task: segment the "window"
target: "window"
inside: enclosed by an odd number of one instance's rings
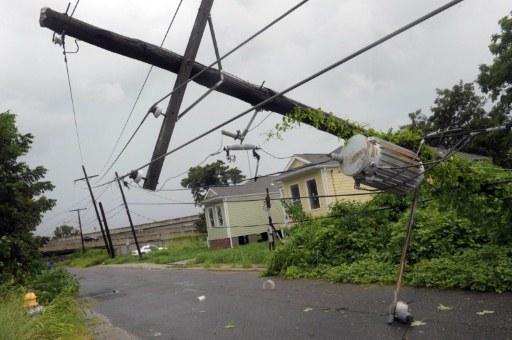
[[[214,214],[213,208],[208,208],[208,215],[210,227],[215,227],[215,223]]]
[[[299,186],[298,184],[294,184],[290,186],[290,190],[292,199],[291,198],[292,204],[300,204],[300,191]]]
[[[223,226],[224,225],[223,220],[222,210],[220,205],[219,205],[215,207],[217,208],[216,209],[218,220],[219,226]]]
[[[306,185],[308,192],[310,206],[311,210],[318,209],[320,208],[320,203],[318,195],[317,185],[315,179],[311,179],[311,180],[306,181]]]

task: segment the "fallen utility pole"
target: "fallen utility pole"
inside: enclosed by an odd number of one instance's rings
[[[49,8],[41,8],[39,24],[61,35],[65,29],[65,34],[101,48],[160,68],[177,74],[185,58],[174,52],[140,40],[131,38],[97,27],[55,11]],[[223,73],[224,82],[214,90],[231,96],[254,106],[274,96],[277,92],[266,87],[250,83],[227,73]],[[291,99],[282,94],[263,105],[258,109],[270,111],[283,115],[292,112],[297,107],[304,109],[312,109],[312,107]],[[214,87],[219,80],[219,73],[217,69],[209,68],[200,63],[193,62],[190,77],[197,84],[210,88]],[[328,131],[326,126],[321,125],[316,128],[334,135],[333,131]],[[307,118],[302,122],[315,127],[314,121]],[[334,116],[334,120],[345,121]]]
[[[166,153],[170,142],[171,138],[178,116],[181,105],[192,69],[211,9],[213,5],[213,0],[202,0],[200,5],[192,31],[185,51],[183,60],[176,78],[173,90],[160,131],[153,153],[151,160],[156,160],[150,164],[147,172],[143,187],[152,190],[156,189],[165,158],[166,157],[159,157]]]
[[[80,211],[82,210],[86,210],[86,208],[83,208],[79,209],[74,209],[69,211],[71,212],[76,211],[78,215],[78,219],[80,232],[82,248],[82,249],[85,254],[85,249],[83,235],[81,221]]]
[[[131,38],[97,27],[55,11],[49,8],[42,8],[40,15],[40,25],[60,34],[65,30],[65,34],[101,48],[130,58],[135,59],[174,73],[178,73],[184,57],[174,52],[140,40]],[[254,105],[272,97],[277,92],[268,88],[250,83],[225,72],[223,83],[215,90]],[[205,65],[193,61],[190,77],[202,72],[198,77],[193,80],[197,84],[210,88],[214,86],[219,80],[219,71],[212,68],[208,69]],[[311,107],[284,96],[280,96],[261,106],[260,109],[275,112],[283,115],[292,111],[296,107],[311,109]],[[313,121],[304,121],[305,124],[313,125]]]
[[[122,196],[122,197],[129,221],[132,232],[133,237],[136,245],[139,256],[140,257],[142,257],[142,252],[141,254],[140,248],[131,217],[127,203],[125,198],[124,191],[122,187],[121,181],[117,172],[115,172],[116,177]]]

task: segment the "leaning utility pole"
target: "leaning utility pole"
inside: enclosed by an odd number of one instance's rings
[[[154,150],[151,160],[154,161],[149,166],[143,186],[146,189],[155,190],[157,186],[158,182],[165,158],[161,156],[167,152],[168,148],[186,89],[186,84],[192,71],[198,50],[213,3],[213,0],[202,0],[194,24],[174,86],[173,90],[156,144]]]
[[[104,225],[106,234],[108,241],[110,249],[110,254],[111,258],[115,258],[115,253],[114,248],[111,237],[107,221],[106,216],[104,212],[103,206],[101,202],[99,202],[99,205],[101,213],[103,220]]]
[[[71,212],[76,211],[78,215],[78,219],[80,232],[82,248],[83,252],[85,252],[84,240],[83,237],[81,221],[80,211],[83,210],[87,210],[84,208],[80,208],[82,209],[74,209],[69,211]]]
[[[76,181],[81,180],[85,180],[87,184],[91,197],[92,201],[96,214],[97,218],[103,238],[109,256],[111,256],[110,249],[103,227],[98,210],[96,203],[95,197],[94,197],[91,186],[90,187],[89,177],[88,177],[84,166],[82,165],[83,172],[85,177],[80,179],[74,180]],[[92,176],[90,177],[94,177],[96,176]]]
[[[125,198],[124,191],[122,187],[121,181],[119,177],[117,172],[115,172],[116,177],[122,196],[124,204],[127,214],[132,232],[133,237],[136,244],[137,250],[140,258],[141,256],[142,258],[142,252],[141,254],[140,248],[131,217],[127,203]]]

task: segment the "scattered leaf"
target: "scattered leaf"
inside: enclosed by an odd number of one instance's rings
[[[437,310],[444,311],[452,310],[454,308],[450,306],[444,306],[443,304],[439,304],[439,306],[437,306]]]
[[[313,309],[309,307],[306,308],[302,311],[307,312],[314,310]]]
[[[414,321],[409,325],[414,327],[417,326],[421,326],[426,325],[426,323],[420,320],[415,320],[417,321]]]
[[[233,320],[230,320],[225,327],[226,328],[228,329],[233,328],[235,327],[234,322]]]
[[[495,311],[484,310],[480,312],[476,312],[476,314],[480,315],[489,314],[493,314],[494,312]]]

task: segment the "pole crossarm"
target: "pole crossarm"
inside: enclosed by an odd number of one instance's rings
[[[114,53],[129,57],[177,74],[183,61],[184,57],[174,52],[140,40],[124,36],[89,24],[48,8],[41,8],[40,25],[60,34],[65,30],[65,34]],[[250,83],[228,73],[224,72],[224,82],[214,90],[241,100],[254,106],[274,96],[277,92],[269,88]],[[194,82],[208,88],[214,87],[219,82],[219,73],[217,69],[209,68],[199,62],[194,62],[190,75]],[[282,95],[262,105],[260,109],[269,111],[284,115],[293,111],[296,106],[305,109],[313,109],[311,107]],[[303,123],[314,126],[314,122],[306,119]],[[318,129],[326,132],[333,133],[325,130],[321,125]],[[201,72],[198,77],[194,76]],[[340,118],[333,118],[342,121]]]

